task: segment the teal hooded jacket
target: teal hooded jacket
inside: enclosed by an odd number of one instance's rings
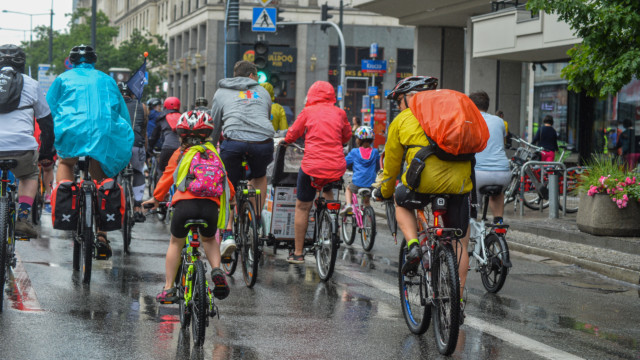
[[[127,107],[114,80],[103,72],[94,69],[93,64],[82,63],[77,65],[72,69],[61,74],[56,78],[47,93],[46,98],[52,113],[54,123],[55,147],[60,158],[72,158],[82,156],[88,156],[98,161],[101,165],[103,171],[109,177],[113,177],[127,165],[131,158],[134,136]]]

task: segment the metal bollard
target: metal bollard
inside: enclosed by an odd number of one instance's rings
[[[551,170],[548,177],[549,181],[549,187],[548,185],[549,195],[549,219],[557,219],[559,216],[558,211],[559,213],[559,180],[558,175],[556,170]]]

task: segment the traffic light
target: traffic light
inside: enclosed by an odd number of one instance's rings
[[[329,10],[333,10],[334,8],[335,7],[328,6],[326,2],[324,3],[326,4],[321,5],[321,20],[324,21],[329,21],[327,20],[333,17],[333,15],[328,13]],[[323,25],[325,24],[321,25],[321,30],[326,33],[326,29],[330,26],[328,25]]]
[[[269,77],[268,66],[268,58],[269,46],[267,41],[261,40],[257,40],[254,45],[254,63],[258,70],[258,82],[263,83],[267,81]]]
[[[285,21],[285,19],[280,15],[286,11],[278,6],[276,9],[277,16],[276,17],[276,23],[279,23]]]

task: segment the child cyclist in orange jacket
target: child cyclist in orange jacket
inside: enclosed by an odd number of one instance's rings
[[[205,112],[197,111],[188,111],[181,116],[176,127],[182,145],[174,152],[157,185],[152,198],[143,204],[153,204],[156,209],[175,182],[177,188],[172,200],[174,211],[170,226],[171,238],[166,257],[166,276],[163,290],[157,295],[156,300],[162,303],[170,303],[178,300],[173,284],[180,264],[180,255],[189,229],[185,228],[186,220],[197,218],[206,220],[209,226],[200,230],[201,239],[206,256],[212,268],[211,275],[214,286],[213,295],[220,300],[226,298],[230,291],[224,274],[220,267],[221,259],[220,246],[215,239],[216,228],[224,229],[230,214],[228,200],[234,196],[233,185],[228,181],[224,167],[213,145],[204,139],[210,136],[214,126],[211,116]],[[202,167],[197,163],[203,159],[209,168],[204,172],[197,173]],[[235,248],[226,251],[232,253]]]

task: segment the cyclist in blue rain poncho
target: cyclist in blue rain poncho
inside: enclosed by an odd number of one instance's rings
[[[49,89],[46,98],[50,106],[54,121],[55,139],[55,146],[61,161],[59,165],[56,179],[59,181],[65,179],[73,179],[73,166],[79,156],[89,156],[99,164],[92,162],[90,169],[92,179],[100,181],[106,177],[113,177],[129,163],[134,137],[127,107],[114,80],[103,72],[94,69],[94,64],[97,59],[95,51],[89,46],[79,45],[71,50],[69,58],[74,65],[73,69],[58,76]]]

